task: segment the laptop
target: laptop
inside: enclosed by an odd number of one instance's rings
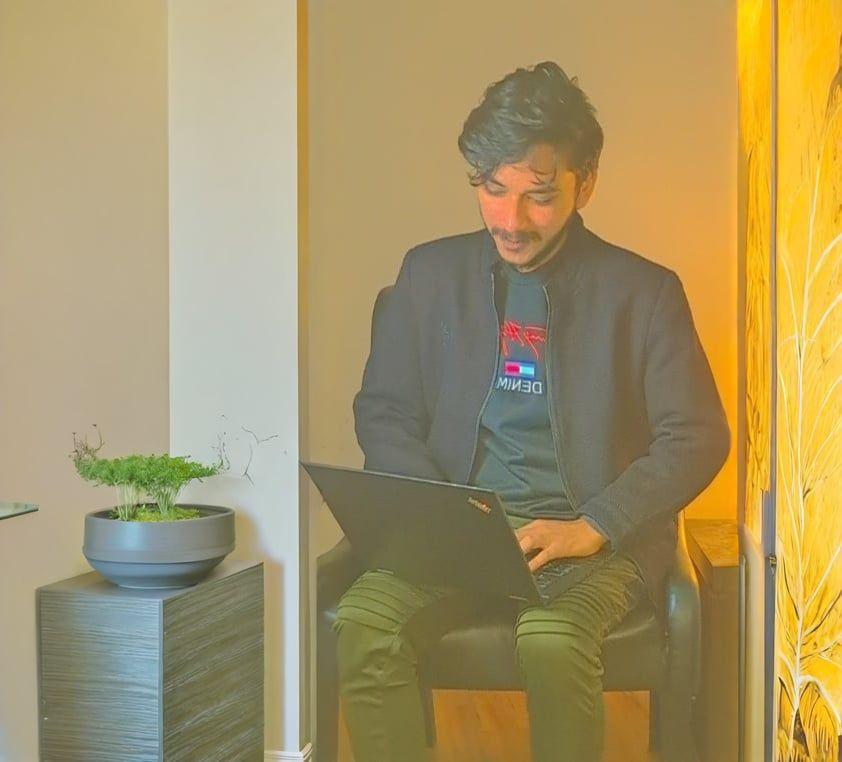
[[[591,574],[612,554],[608,548],[582,559],[559,559],[546,564],[533,574],[508,521],[502,502],[495,492],[471,486],[308,462],[301,462],[366,569],[387,571],[416,584],[460,588],[480,593],[501,595],[543,606]]]

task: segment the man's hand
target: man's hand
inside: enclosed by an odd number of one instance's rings
[[[516,530],[516,534],[521,548],[525,554],[536,549],[541,551],[528,562],[530,571],[534,572],[549,561],[560,558],[589,556],[599,551],[608,539],[582,519],[569,520],[537,519]]]

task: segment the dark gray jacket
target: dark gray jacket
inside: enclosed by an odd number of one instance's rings
[[[654,602],[662,602],[664,577],[675,552],[675,515],[707,486],[722,467],[730,449],[730,436],[724,411],[679,278],[671,270],[608,243],[586,229],[576,213],[560,261],[546,287],[549,308],[547,346],[547,382],[550,413],[562,479],[573,508],[601,528],[615,549],[628,552],[639,566]],[[495,376],[500,331],[493,296],[495,272],[501,263],[491,236],[484,230],[425,243],[407,252],[394,287],[377,313],[361,389],[354,401],[356,431],[367,469],[467,484],[475,457],[480,416]]]

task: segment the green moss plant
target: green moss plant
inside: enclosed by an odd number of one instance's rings
[[[131,455],[119,458],[105,459],[98,455],[104,444],[100,435],[97,447],[89,445],[87,437],[81,438],[73,433],[74,451],[70,455],[79,474],[83,479],[98,485],[111,486],[117,489],[119,501],[111,517],[125,521],[170,521],[196,517],[200,513],[195,509],[185,509],[175,505],[179,493],[189,482],[218,474],[224,467],[222,460],[211,466],[192,461],[186,456],[154,455]]]

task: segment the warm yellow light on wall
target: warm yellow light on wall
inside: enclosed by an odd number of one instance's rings
[[[745,178],[745,250],[746,284],[745,307],[746,385],[746,472],[745,525],[759,542],[763,493],[770,488],[770,408],[771,338],[770,243],[772,226],[771,215],[771,101],[772,95],[771,0],[741,0],[738,9],[738,56],[741,146]]]
[[[775,636],[776,655],[777,759],[786,762],[837,762],[842,708],[842,351],[842,166],[839,161],[842,150],[842,4],[833,0],[740,0],[738,31],[741,145],[746,181],[744,189],[746,285],[746,526],[760,540],[762,494],[770,485],[770,390],[773,371],[776,375],[775,489],[777,578]],[[771,368],[770,258],[772,229],[775,243],[775,369]],[[778,132],[773,164],[771,131],[773,117]],[[772,51],[772,13],[777,22],[776,51]],[[773,188],[777,207],[772,221]],[[777,97],[776,114],[772,115],[773,95]],[[774,94],[772,73],[777,77]]]
[[[776,498],[778,574],[776,601],[777,694],[779,719],[777,746],[779,760],[837,761],[842,701],[842,354],[839,350],[842,331],[842,240],[842,72],[839,67],[842,6],[837,0],[778,0],[777,91],[777,312],[777,494]]]

